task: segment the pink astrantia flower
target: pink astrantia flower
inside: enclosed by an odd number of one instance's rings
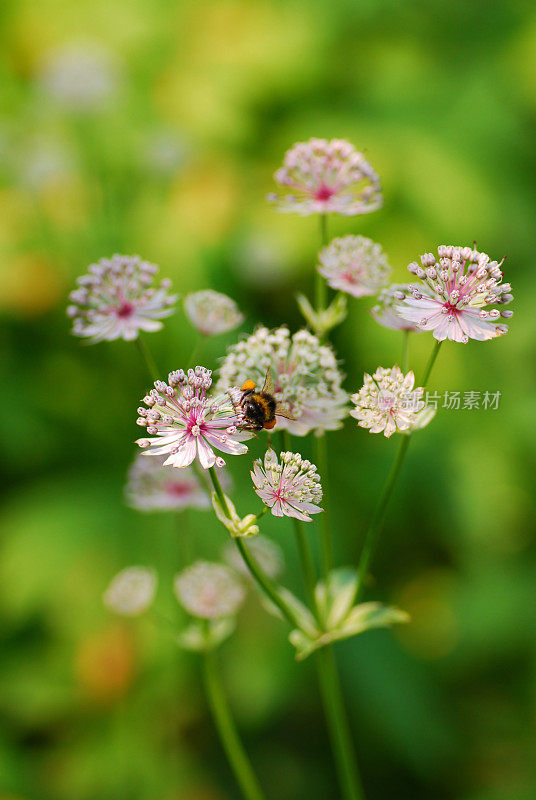
[[[279,211],[298,213],[302,215],[336,213],[349,216],[372,212],[382,205],[381,187],[378,176],[362,154],[356,151],[353,145],[343,140],[329,140],[312,138],[307,142],[297,143],[285,154],[284,165],[274,173],[274,179],[283,189],[281,194],[269,195],[269,199],[275,202]]]
[[[425,426],[433,416],[424,417],[421,413],[425,408],[422,388],[414,388],[414,375],[411,370],[405,376],[397,365],[391,368],[378,368],[372,376],[365,372],[363,388],[349,398],[357,406],[349,414],[359,420],[359,426],[370,429],[370,433],[382,433],[388,438],[395,432],[401,432]]]
[[[169,384],[158,380],[143,401],[149,408],[138,407],[138,424],[147,428],[147,432],[155,438],[144,438],[137,440],[137,444],[144,449],[144,455],[155,456],[167,455],[164,465],[180,468],[187,467],[197,458],[204,469],[226,464],[221,457],[216,457],[214,449],[234,455],[243,454],[248,451],[242,440],[250,438],[252,434],[238,429],[245,421],[239,416],[241,411],[232,404],[240,397],[240,390],[232,389],[220,396],[214,397],[207,394],[212,384],[211,371],[199,366],[185,374],[182,369],[169,373]]]
[[[504,305],[513,300],[510,283],[502,283],[503,274],[497,261],[491,261],[488,255],[468,247],[440,246],[438,250],[439,259],[429,252],[421,256],[422,267],[414,262],[408,266],[409,271],[422,280],[424,286],[412,284],[403,301],[395,308],[402,318],[418,326],[421,331],[432,331],[438,342],[446,339],[464,343],[471,339],[483,341],[503,335],[509,330],[506,325],[496,323],[500,317],[509,318],[514,312],[485,307],[495,304]]]
[[[234,615],[239,609],[245,598],[245,589],[234,571],[222,564],[203,561],[198,561],[175,577],[174,586],[175,595],[183,607],[193,616],[204,619],[217,619]]]
[[[72,333],[77,336],[90,338],[92,343],[117,339],[136,340],[140,331],[157,331],[163,326],[159,320],[172,314],[177,295],[169,295],[170,282],[164,279],[156,289],[153,285],[158,267],[135,256],[114,255],[111,259],[102,259],[97,263],[90,266],[87,274],[77,279],[78,288],[69,295],[72,304],[67,309],[67,315],[74,320]]]
[[[381,246],[370,239],[360,236],[349,235],[333,239],[329,245],[321,250],[319,254],[320,265],[317,269],[331,287],[357,297],[362,297],[376,294],[382,286],[386,285],[390,272],[390,267]]]
[[[319,476],[314,465],[307,460],[303,460],[299,454],[287,452],[280,453],[281,464],[273,450],[269,449],[265,454],[264,465],[260,459],[256,460],[251,475],[255,487],[255,491],[265,505],[269,507],[274,516],[288,516],[304,521],[312,521],[310,514],[318,513],[322,511],[318,504],[322,499],[322,490]]]
[[[201,333],[206,336],[215,336],[232,330],[242,323],[244,317],[234,300],[226,295],[209,289],[200,291],[187,295],[184,301],[185,312],[193,326]]]
[[[397,310],[397,307],[400,303],[410,291],[410,284],[392,284],[379,292],[376,304],[370,310],[371,316],[381,325],[387,328],[397,330],[404,330],[412,332],[419,332],[423,330],[415,323],[403,318]],[[428,290],[423,287],[422,294],[428,294]]]
[[[144,453],[138,453],[129,470],[127,484],[125,488],[125,495],[128,505],[141,511],[171,511],[175,512],[188,508],[208,509],[210,505],[210,494],[207,486],[202,483],[192,467],[188,467],[178,470],[170,466],[163,466],[167,456],[154,457],[149,459],[143,457]]]

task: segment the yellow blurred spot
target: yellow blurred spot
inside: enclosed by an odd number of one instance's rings
[[[32,202],[27,194],[18,190],[10,188],[4,188],[0,190],[0,246],[8,250],[10,245],[16,242],[29,228],[32,223]]]
[[[396,600],[396,605],[404,609],[411,617],[409,625],[396,626],[396,634],[405,647],[421,658],[430,659],[442,658],[453,650],[458,640],[458,627],[451,601],[455,587],[453,575],[445,570],[435,569],[422,573],[404,586]]]
[[[132,638],[125,626],[115,622],[107,628],[89,636],[82,641],[75,656],[75,671],[83,692],[96,702],[109,702],[121,697],[127,692],[132,682],[135,670],[136,662]]]
[[[218,162],[193,164],[179,176],[172,188],[167,212],[168,218],[167,224],[174,229],[178,228],[190,237],[194,237],[201,243],[212,243],[218,241],[230,229],[235,214],[240,205],[239,198],[240,186],[234,174],[228,169]]]
[[[59,226],[65,229],[75,228],[84,222],[88,212],[88,194],[87,189],[82,180],[74,176],[62,176],[48,180],[40,189],[40,201],[43,209],[47,216]]]
[[[31,316],[44,313],[57,303],[63,292],[63,283],[59,273],[48,260],[38,255],[29,253],[14,255],[10,258],[6,258],[0,269],[0,309],[12,311]]]

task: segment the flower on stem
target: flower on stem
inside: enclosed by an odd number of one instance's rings
[[[201,333],[206,336],[215,336],[232,330],[240,325],[243,321],[244,317],[234,300],[224,294],[209,289],[200,291],[187,295],[184,301],[185,312],[193,326]]]
[[[241,385],[247,380],[254,380],[258,387],[262,387],[268,369],[274,381],[274,396],[278,404],[288,410],[293,419],[276,416],[278,429],[287,429],[292,435],[303,436],[312,431],[332,430],[341,427],[341,421],[347,414],[347,395],[341,387],[342,379],[333,350],[329,345],[322,345],[317,337],[305,330],[301,330],[292,335],[285,326],[271,331],[264,327],[260,327],[246,339],[231,347],[220,369],[219,390],[224,391],[234,386]]]
[[[170,280],[164,279],[157,288],[153,286],[158,267],[136,256],[115,255],[110,259],[104,258],[89,267],[87,274],[77,279],[78,288],[69,295],[72,304],[67,309],[67,314],[73,321],[72,333],[77,336],[90,338],[92,343],[118,339],[135,340],[141,331],[158,331],[162,326],[161,319],[174,313],[173,307],[178,296],[169,294]]]
[[[232,404],[237,391],[240,397],[240,391],[235,389],[216,397],[207,394],[212,384],[211,370],[198,366],[194,369],[189,369],[187,375],[182,369],[169,373],[169,384],[158,380],[143,401],[149,408],[138,407],[138,424],[147,428],[147,432],[154,438],[144,438],[137,440],[137,444],[146,451],[142,455],[155,456],[167,455],[164,465],[180,468],[187,467],[197,458],[204,469],[225,465],[223,458],[216,456],[214,449],[233,455],[242,455],[248,451],[242,440],[250,438],[252,434],[237,429],[244,422],[237,407]]]
[[[270,578],[274,579],[279,577],[283,571],[284,567],[284,555],[282,550],[277,543],[263,536],[258,536],[248,541],[248,550],[261,571]],[[223,553],[225,559],[229,565],[243,577],[252,580],[251,575],[240,554],[236,547],[233,543],[229,542],[224,549]]]
[[[422,398],[424,390],[420,388],[414,388],[414,375],[411,370],[405,376],[397,365],[390,368],[379,367],[372,376],[365,372],[363,388],[349,398],[356,406],[349,414],[359,420],[359,426],[370,429],[370,433],[383,433],[388,438],[395,432],[409,431],[416,427],[423,427],[429,422],[433,415],[427,417],[420,415],[427,405]]]
[[[103,595],[103,601],[106,606],[117,613],[126,616],[136,616],[146,611],[152,603],[156,592],[157,584],[157,576],[153,569],[140,566],[132,566],[124,569],[114,577]]]
[[[417,324],[404,318],[397,309],[401,301],[410,291],[410,284],[399,284],[395,283],[381,290],[378,296],[376,305],[371,308],[370,312],[374,319],[381,325],[390,329],[407,331],[412,332],[418,332],[423,330]],[[422,295],[428,294],[427,290],[423,286]]]
[[[319,505],[322,499],[322,489],[316,467],[296,453],[284,452],[280,454],[281,464],[273,450],[269,449],[265,454],[264,463],[259,459],[255,461],[251,475],[256,493],[274,516],[288,516],[304,521],[312,521],[311,515],[322,511]]]
[[[422,281],[424,286],[412,283],[403,300],[396,308],[401,317],[417,326],[422,331],[432,331],[437,341],[448,339],[466,344],[469,339],[484,341],[503,335],[509,330],[505,324],[498,324],[500,317],[509,318],[514,312],[486,307],[494,304],[505,305],[513,300],[510,283],[502,283],[503,274],[500,268],[503,262],[491,261],[488,255],[470,247],[440,246],[438,250],[438,260],[431,252],[421,256],[422,267],[414,261],[408,267],[409,271]]]
[[[313,138],[306,142],[298,143],[285,153],[283,166],[274,173],[274,179],[282,188],[282,194],[268,195],[280,211],[298,213],[302,215],[336,213],[349,216],[368,213],[380,207],[382,203],[381,187],[378,176],[362,154],[356,150],[352,144],[344,140],[330,140]]]
[[[204,619],[215,619],[231,616],[236,613],[244,601],[245,595],[244,587],[230,568],[222,564],[203,561],[198,561],[175,577],[174,586],[175,594],[180,604],[193,616]]]
[[[362,297],[376,294],[382,286],[386,284],[391,270],[381,246],[370,239],[360,236],[349,235],[342,237],[336,238],[326,247],[321,250],[319,254],[320,265],[317,269],[331,287],[357,297]]]
[[[125,493],[128,505],[142,511],[179,511],[189,507],[201,509],[210,509],[210,498],[208,487],[203,485],[192,467],[187,467],[181,470],[177,470],[170,466],[162,466],[167,458],[163,456],[148,459],[143,457],[143,453],[139,453],[130,467]]]
[[[39,82],[43,91],[47,98],[68,111],[77,112],[97,112],[106,108],[117,95],[121,85],[121,71],[111,52],[104,51],[100,47],[70,44],[48,53],[41,67]]]

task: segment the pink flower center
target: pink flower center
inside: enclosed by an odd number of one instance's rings
[[[192,491],[193,487],[192,484],[171,482],[165,485],[165,492],[172,497],[181,498],[188,496]]]
[[[458,309],[456,305],[451,304],[450,302],[446,302],[443,306],[447,313],[451,316],[455,316],[459,313],[460,309]]]
[[[116,310],[116,316],[123,319],[131,316],[134,310],[134,305],[128,302],[124,301]]]
[[[314,199],[321,201],[326,201],[330,199],[335,193],[335,189],[331,188],[325,184],[323,182],[316,191],[314,195]]]

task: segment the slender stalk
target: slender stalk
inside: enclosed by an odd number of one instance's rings
[[[326,578],[333,566],[333,541],[330,510],[331,509],[328,472],[327,438],[325,432],[323,434],[315,438],[315,462],[322,481],[323,499],[324,512],[320,516],[320,522],[322,538],[322,546],[323,568]]]
[[[293,522],[304,580],[305,587],[309,604],[318,621],[320,622],[315,593],[316,577],[315,568],[311,552],[303,524],[300,520],[293,518]]]
[[[315,271],[315,299],[316,311],[319,312],[325,309],[327,305],[327,285],[323,276],[317,271]],[[320,232],[321,246],[324,247],[327,245],[328,241],[327,218],[327,214],[320,214]]]
[[[408,370],[409,354],[409,342],[410,330],[404,330],[403,333],[402,361],[401,369],[404,374],[406,374]]]
[[[413,434],[409,433],[402,436],[395,458],[366,534],[365,540],[358,565],[358,583],[356,597],[360,597],[363,591],[365,579],[385,518],[388,506],[408,448]],[[423,375],[420,385],[425,389],[442,343],[436,341]]]
[[[234,541],[247,568],[261,590],[268,598],[280,611],[286,620],[294,627],[301,629],[301,625],[293,610],[281,596],[276,586],[271,580],[260,568],[249,552],[244,542],[240,537],[235,537]],[[214,489],[222,507],[226,512],[227,516],[231,518],[230,510],[214,467],[209,469],[209,473]]]
[[[150,376],[153,381],[158,380],[160,375],[157,365],[147,344],[140,334],[135,341],[139,352]]]
[[[362,787],[349,725],[345,710],[342,692],[332,645],[319,649],[316,655],[316,660],[323,703],[338,776],[344,800],[364,800],[364,793]]]
[[[200,332],[196,332],[196,336],[194,344],[187,363],[190,367],[195,368],[196,364],[194,363],[199,357],[202,350],[205,338]]]
[[[220,678],[217,661],[214,651],[210,650],[203,653],[203,671],[205,688],[212,714],[220,739],[237,782],[245,800],[264,800],[264,796],[238,734],[237,729],[231,714]]]

